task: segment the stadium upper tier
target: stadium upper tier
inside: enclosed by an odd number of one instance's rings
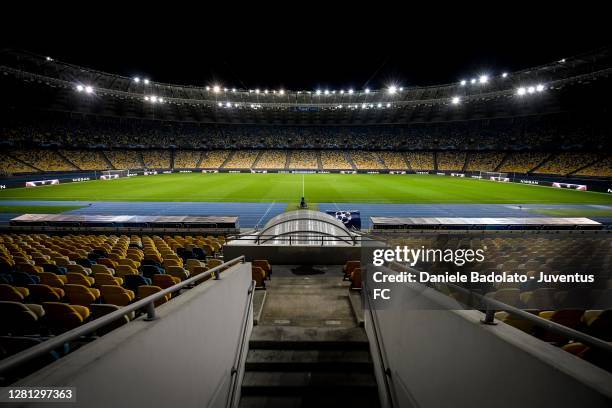
[[[354,150],[348,151],[326,150],[185,150],[71,150],[13,149],[0,152],[0,175],[10,175],[26,173],[65,171],[145,169],[162,171],[170,169],[181,170],[286,170],[411,171],[454,171],[528,173],[581,176],[612,177],[611,156],[595,152],[570,153],[566,152],[513,152],[435,151],[401,152]],[[83,161],[88,157],[96,158],[91,161]]]
[[[608,78],[612,68],[610,50],[606,48],[548,64],[502,75],[501,72],[482,73],[472,78],[459,79],[454,83],[424,87],[386,84],[379,89],[334,89],[326,88],[306,90],[268,89],[238,89],[229,84],[212,83],[201,86],[189,86],[160,83],[153,79],[129,77],[103,72],[24,52],[6,51],[0,52],[0,77],[5,101],[12,105],[23,103],[30,107],[52,108],[59,110],[189,122],[216,123],[301,124],[361,124],[429,122],[564,111],[568,105],[581,103],[599,93],[603,100],[607,100]]]

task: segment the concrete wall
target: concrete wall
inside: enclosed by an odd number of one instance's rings
[[[231,371],[238,349],[244,315],[247,310],[247,294],[251,281],[251,265],[245,262],[224,272],[220,281],[210,280],[187,291],[178,297],[157,308],[158,319],[150,322],[140,319],[132,322],[89,344],[20,382],[21,386],[76,386],[77,404],[65,404],[71,407],[103,408],[136,407],[173,407],[180,401],[180,407],[225,407],[231,380]],[[247,339],[251,336],[248,330]],[[38,404],[43,407],[49,404]]]
[[[390,371],[391,391],[397,407],[471,407],[487,406],[512,408],[519,407],[612,407],[612,375],[561,350],[501,322],[494,327],[479,323],[484,314],[477,311],[439,310],[448,298],[431,289],[423,289],[423,285],[399,285],[394,287],[392,304],[383,310],[373,310],[381,336],[382,352]],[[365,323],[375,362],[380,390],[383,384],[372,328],[373,318],[366,309]]]
[[[259,245],[242,244],[238,241],[232,241],[224,246],[224,254],[228,259],[232,259],[238,256],[244,255],[246,260],[250,261],[258,259],[267,259],[272,264],[297,265],[338,265],[343,264],[350,260],[360,259],[361,255],[361,246],[350,247],[337,246],[311,246],[289,245]]]

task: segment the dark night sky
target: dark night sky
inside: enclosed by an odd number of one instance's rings
[[[442,19],[424,18],[405,18],[400,21],[386,21],[374,17],[367,24],[358,20],[310,19],[303,23],[286,19],[245,22],[220,19],[214,24],[209,18],[196,25],[175,20],[117,18],[86,22],[49,20],[45,23],[29,21],[11,30],[3,47],[24,49],[75,64],[129,76],[146,76],[156,81],[204,86],[216,82],[228,87],[306,90],[320,89],[381,88],[393,81],[405,86],[447,83],[485,73],[496,74],[545,63],[608,45],[612,42],[606,13],[589,10],[584,16],[572,11],[563,17],[551,14],[535,15],[524,12],[517,17],[502,18],[482,18],[471,22],[457,17],[451,25]]]

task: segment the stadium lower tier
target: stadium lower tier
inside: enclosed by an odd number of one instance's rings
[[[395,171],[478,171],[514,173],[529,173],[602,177],[612,177],[612,156],[595,152],[547,152],[523,151],[519,152],[447,151],[403,151],[327,150],[128,150],[7,149],[0,153],[0,174],[6,175],[62,171],[141,169],[197,169],[230,170],[248,169],[261,170],[350,170]]]

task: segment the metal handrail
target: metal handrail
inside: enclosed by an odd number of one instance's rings
[[[527,320],[537,326],[545,329],[569,339],[578,340],[583,343],[602,350],[608,353],[612,354],[612,344],[600,339],[560,324],[540,317],[529,312],[525,311],[492,298],[489,298],[452,283],[446,283],[446,285],[474,297],[483,303],[486,308],[485,317],[482,322],[485,324],[494,324],[494,311],[503,311]]]
[[[445,283],[445,285],[477,299],[482,302],[485,309],[485,317],[482,321],[483,324],[494,324],[494,313],[497,311],[503,311],[520,317],[538,326],[569,339],[579,340],[583,343],[602,350],[608,353],[612,354],[612,344],[600,339],[543,318],[492,298],[487,297],[469,290],[453,283]],[[404,269],[419,272],[419,271],[396,262],[391,263],[400,266]],[[423,285],[438,291],[434,286],[428,285]]]
[[[386,360],[386,353],[383,349],[384,346],[381,339],[382,336],[379,336],[379,329],[378,318],[373,309],[368,292],[367,281],[364,284],[362,295],[365,298],[366,306],[371,317],[372,329],[381,366],[385,392],[388,398],[389,406],[393,407],[395,403],[395,395],[392,391],[390,382],[391,372]]]
[[[155,320],[156,316],[154,302],[163,298],[168,295],[196,282],[200,281],[211,276],[216,272],[238,263],[244,263],[245,256],[240,256],[210,269],[203,273],[199,274],[154,294],[123,307],[122,308],[62,334],[54,337],[28,349],[0,361],[0,373],[3,373],[17,366],[60,347],[65,343],[75,340],[82,336],[92,332],[142,308],[146,309],[147,316],[145,320]],[[220,281],[220,273],[215,273],[215,279]]]
[[[234,363],[231,370],[231,380],[230,391],[228,395],[227,407],[232,407],[236,393],[236,389],[239,384],[237,382],[237,375],[240,369],[242,356],[243,355],[246,341],[246,333],[249,320],[253,311],[253,300],[255,289],[255,281],[251,281],[248,291],[248,297],[246,305],[246,312],[242,324],[240,341],[237,354],[236,354]]]

